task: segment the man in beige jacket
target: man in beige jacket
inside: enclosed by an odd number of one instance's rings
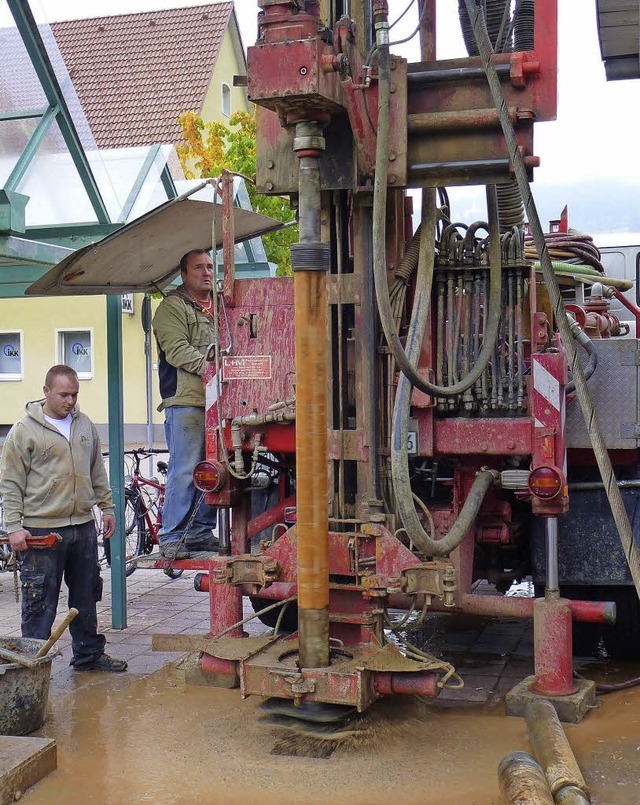
[[[11,546],[21,559],[22,607],[22,636],[46,640],[49,636],[56,614],[63,575],[69,591],[69,606],[77,608],[78,614],[70,625],[73,656],[70,664],[76,669],[115,672],[127,670],[127,663],[104,654],[105,636],[97,633],[97,601],[101,600],[102,586],[97,551],[97,538],[92,508],[96,503],[103,512],[104,538],[109,539],[115,531],[115,518],[111,492],[102,459],[100,439],[92,422],[76,405],[79,388],[77,373],[68,366],[58,365],[50,368],[45,380],[43,400],[27,403],[27,415],[12,427],[4,444],[0,466],[0,493],[3,499],[5,524]],[[30,548],[27,541],[32,536],[43,536],[53,531],[60,535],[61,540],[53,549]]]

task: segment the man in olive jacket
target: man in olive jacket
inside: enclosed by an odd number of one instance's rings
[[[3,499],[4,518],[11,548],[18,553],[21,560],[22,608],[22,636],[45,640],[49,638],[57,609],[63,575],[69,591],[69,606],[77,608],[78,614],[70,625],[73,656],[70,664],[76,669],[115,672],[127,670],[127,663],[104,653],[105,636],[97,633],[96,605],[102,595],[102,582],[98,560],[96,531],[92,508],[95,504],[103,511],[104,539],[109,539],[115,531],[115,518],[111,492],[102,460],[100,439],[92,422],[76,405],[79,388],[77,373],[70,367],[56,364],[47,374],[44,387],[45,399],[26,404],[27,415],[12,427],[4,443],[0,465],[0,493]],[[30,548],[27,542],[31,537],[48,535],[51,531],[59,533],[60,541],[54,548]]]
[[[217,550],[217,543],[212,536],[216,523],[216,510],[202,500],[187,533],[185,531],[200,496],[193,484],[192,472],[196,464],[205,458],[205,397],[203,379],[208,348],[214,342],[213,307],[215,303],[213,262],[206,250],[192,250],[184,255],[180,262],[182,285],[170,292],[159,305],[153,320],[153,327],[158,346],[160,391],[162,402],[158,409],[165,412],[165,436],[170,456],[159,540],[161,553],[168,558],[189,558],[191,551]]]

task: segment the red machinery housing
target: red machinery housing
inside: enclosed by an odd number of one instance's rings
[[[540,516],[551,534],[568,507],[565,393],[567,362],[546,291],[524,253],[523,217],[513,204],[513,169],[479,56],[435,62],[435,2],[419,2],[423,61],[414,65],[392,55],[384,77],[388,27],[386,2],[351,2],[351,18],[330,12],[328,3],[260,0],[259,39],[248,55],[248,95],[258,106],[258,188],[265,193],[289,194],[299,206],[301,238],[293,257],[294,277],[235,281],[231,250],[225,250],[225,280],[218,306],[219,336],[206,374],[208,502],[232,511],[221,527],[222,555],[176,563],[206,570],[198,585],[211,595],[211,647],[203,655],[203,670],[237,679],[243,693],[366,707],[379,696],[402,691],[432,695],[458,680],[450,664],[417,650],[401,651],[387,635],[407,622],[408,615],[395,620],[389,609],[463,611],[531,617],[532,600],[472,595],[474,581],[488,578],[502,592],[531,571],[532,514]],[[528,20],[515,19],[493,60],[527,171],[534,170],[533,121],[554,119],[556,107],[556,0],[538,0]],[[388,338],[383,337],[373,289],[376,262],[383,261],[384,287],[376,280],[375,295],[388,294],[399,344],[413,354],[416,373],[447,394],[407,388]],[[255,608],[282,601],[286,611],[277,626],[290,625],[298,605],[298,630],[284,637],[242,638],[242,595],[250,595]],[[442,187],[458,184],[488,184],[488,221],[455,223]],[[560,648],[538,652],[537,692],[564,694],[571,688],[571,659],[559,679],[549,669],[568,653],[564,636]],[[548,645],[559,620],[603,620],[608,611],[603,603],[569,602],[536,639]],[[423,187],[423,225],[414,234],[407,188]],[[423,264],[430,263],[427,325],[415,331],[416,310],[425,306]],[[476,378],[455,394],[448,391],[476,368]],[[473,34],[463,11],[463,34],[473,55]],[[551,597],[557,598],[557,577],[547,578]],[[277,606],[262,617],[274,624],[281,609]],[[504,1],[490,5],[502,22]]]

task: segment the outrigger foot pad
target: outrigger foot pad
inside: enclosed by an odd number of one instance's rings
[[[342,721],[355,713],[357,708],[351,706],[329,703],[304,701],[297,707],[292,700],[272,697],[261,703],[259,709],[270,715],[283,716],[294,722],[299,721],[325,724]]]

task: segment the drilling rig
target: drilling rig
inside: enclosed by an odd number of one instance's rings
[[[600,375],[585,378],[576,344],[585,341],[583,296],[568,316],[528,187],[538,162],[533,145],[534,122],[556,119],[557,1],[459,0],[459,12],[467,58],[436,60],[436,0],[418,1],[421,62],[411,64],[394,53],[386,0],[259,0],[258,40],[248,51],[248,95],[257,107],[257,188],[262,193],[288,195],[298,211],[299,241],[292,249],[293,278],[235,279],[229,175],[219,180],[226,211],[224,270],[216,308],[218,340],[211,346],[205,379],[207,460],[193,471],[196,484],[220,511],[220,553],[170,563],[200,570],[195,586],[210,595],[211,628],[200,666],[216,682],[276,701],[290,718],[365,709],[380,696],[407,693],[436,697],[442,689],[463,684],[452,664],[397,636],[432,611],[534,618],[536,672],[510,693],[509,710],[518,715],[532,696],[552,697],[568,720],[578,720],[594,702],[594,684],[572,678],[572,623],[615,621],[615,600],[588,600],[597,588],[633,590],[640,577],[636,546],[625,508],[634,506],[634,485],[622,493],[608,456],[627,480],[636,478],[638,426],[625,436],[618,411],[608,409],[609,427],[600,431],[589,391],[594,377],[605,396],[612,365],[629,368],[617,391],[638,386],[636,339],[602,338],[597,347]],[[447,187],[484,185],[487,218],[460,223],[450,207]],[[274,632],[258,639],[243,634],[243,595]],[[538,599],[503,596],[512,583],[531,575],[541,589]],[[540,258],[539,266],[525,257],[524,218],[528,218]],[[474,584],[484,578],[496,586],[496,595],[476,595]],[[589,528],[590,515],[609,520],[597,536]],[[420,224],[414,228],[413,204],[420,197]],[[572,521],[573,476],[578,514]],[[260,491],[266,476],[271,494]]]

